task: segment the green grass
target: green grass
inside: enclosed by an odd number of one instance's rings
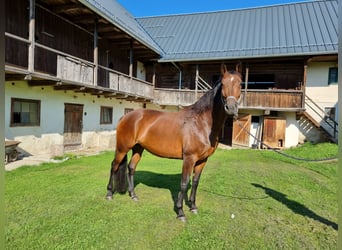
[[[6,249],[336,249],[337,235],[337,163],[333,161],[320,163],[294,161],[270,151],[232,149],[234,150],[217,150],[209,160],[203,172],[197,195],[198,215],[193,215],[186,209],[187,223],[177,220],[174,210],[174,200],[179,190],[181,166],[182,161],[163,159],[145,153],[138,167],[136,175],[136,192],[140,200],[134,203],[127,195],[115,195],[112,201],[105,200],[109,169],[113,154],[109,152],[94,156],[76,158],[57,164],[44,164],[39,166],[25,167],[6,173],[5,211],[7,220],[6,235]],[[289,154],[310,158],[314,157],[319,158],[337,154],[337,146],[332,144],[307,145],[297,148],[288,150]]]

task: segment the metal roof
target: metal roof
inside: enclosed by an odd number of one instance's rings
[[[164,54],[162,50],[158,45],[149,35],[130,13],[122,6],[115,0],[78,0],[83,4],[92,10],[105,19],[121,29],[132,37],[136,39],[143,44],[152,50],[160,54]]]
[[[190,14],[175,15],[140,18],[136,19],[143,28],[164,51],[159,62],[176,61],[214,60],[242,58],[268,57],[327,54],[337,53],[338,49],[338,0],[319,0],[313,1],[246,9]]]

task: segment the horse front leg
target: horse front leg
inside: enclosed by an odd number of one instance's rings
[[[200,162],[196,165],[195,166],[193,172],[192,185],[191,192],[189,200],[190,202],[190,211],[195,214],[199,213],[198,212],[198,209],[196,205],[196,198],[197,190],[201,174],[204,167],[207,161],[207,159],[204,159],[206,160]]]
[[[182,221],[186,221],[185,215],[183,209],[183,203],[184,199],[186,196],[192,168],[193,164],[187,163],[189,162],[184,159],[183,164],[182,176],[181,181],[181,186],[180,184],[181,189],[178,195],[178,199],[176,204],[177,214],[177,218],[181,220]]]

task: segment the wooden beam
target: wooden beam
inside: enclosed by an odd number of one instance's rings
[[[28,82],[29,86],[52,86],[57,85],[57,82],[52,80],[29,80]]]
[[[26,75],[20,74],[6,74],[5,77],[5,81],[15,81],[24,80]]]

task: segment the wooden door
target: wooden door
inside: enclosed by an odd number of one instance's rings
[[[281,148],[285,146],[285,139],[286,123],[286,119],[278,117],[265,117],[264,119],[263,134],[263,142],[267,145],[273,148]]]
[[[233,136],[232,143],[237,145],[246,146],[248,147],[249,145],[249,136],[248,132],[250,132],[251,122],[251,115],[249,114],[239,114],[238,121],[234,121],[233,124]]]
[[[66,148],[70,148],[80,146],[82,143],[82,139],[83,117],[83,105],[79,104],[65,104],[65,110],[64,131],[64,147]]]

